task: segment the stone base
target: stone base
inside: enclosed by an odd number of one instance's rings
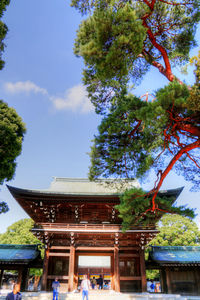
[[[161,294],[139,293],[117,293],[113,291],[90,291],[89,294],[89,300],[200,300],[200,297],[196,296],[185,296],[166,294]],[[22,295],[22,300],[52,300],[52,292],[23,292]],[[81,293],[71,292],[73,293],[60,293],[59,296],[59,300],[82,300]],[[0,300],[5,300],[7,293],[8,292],[0,291]]]

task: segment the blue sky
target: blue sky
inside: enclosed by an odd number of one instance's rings
[[[6,63],[5,67],[0,73],[0,97],[16,110],[26,124],[27,132],[24,140],[22,154],[17,160],[17,166],[15,178],[7,184],[22,188],[47,189],[52,180],[52,176],[63,177],[87,177],[89,162],[88,152],[90,151],[91,141],[101,119],[94,112],[81,81],[83,63],[81,59],[74,56],[73,51],[73,43],[81,18],[77,11],[69,6],[69,1],[63,0],[19,0],[12,1],[4,15],[4,20],[9,29],[5,42],[7,46],[4,56]],[[178,200],[178,204],[187,204],[196,209],[200,216],[200,193],[189,193],[189,185],[181,177],[171,174],[163,185],[163,189],[186,186]],[[8,226],[18,220],[27,216],[9,193],[5,185],[1,186],[0,199],[8,202],[10,209],[8,213],[0,215],[0,232],[4,232]],[[141,95],[148,91],[155,90],[168,82],[153,69],[145,78],[142,85],[137,89],[137,93]],[[152,188],[152,177],[143,187],[147,189]],[[195,49],[192,54],[198,51]],[[200,35],[199,30],[197,40]]]

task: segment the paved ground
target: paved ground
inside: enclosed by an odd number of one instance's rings
[[[89,298],[89,300],[200,300],[200,296],[185,296],[175,295],[159,294],[139,293],[135,294],[133,293],[122,293],[116,293],[112,291],[90,291]],[[52,300],[52,293],[50,292],[24,292],[26,293],[22,293],[22,300]],[[59,296],[59,300],[82,300],[81,294],[79,293],[61,293]],[[0,300],[5,300],[7,294],[11,290],[7,290],[3,289],[5,290],[0,290]]]

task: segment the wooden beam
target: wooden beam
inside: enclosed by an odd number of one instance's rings
[[[91,247],[80,246],[76,247],[76,250],[91,251],[96,251],[94,250],[101,251],[114,251],[114,247]]]
[[[47,279],[48,273],[49,257],[49,249],[45,249],[45,255],[43,265],[43,273],[41,285],[41,290],[46,291],[47,287]],[[54,277],[55,279],[55,276]]]
[[[127,246],[129,247],[123,246],[125,247],[121,246],[119,248],[120,251],[125,250],[138,250],[141,248],[138,246],[131,246],[133,247]]]
[[[122,257],[128,257],[133,258],[141,256],[138,254],[124,253],[119,253],[119,257],[121,258]]]
[[[75,260],[75,247],[73,246],[71,246],[70,249],[69,265],[69,273],[68,278],[69,276],[68,287],[68,291],[71,292],[73,291],[74,287],[74,276]]]
[[[69,257],[70,255],[70,253],[51,253],[50,251],[49,256],[65,257]]]
[[[133,281],[136,280],[140,280],[143,278],[140,276],[120,276],[120,280],[124,281],[133,280]]]
[[[113,256],[113,253],[111,252],[106,252],[108,253],[104,252],[97,252],[99,253],[95,252],[97,253],[91,252],[78,252],[78,254],[77,252],[78,256],[111,256],[109,257]]]
[[[140,254],[140,268],[141,280],[142,292],[146,292],[147,290],[146,272],[145,263],[144,250],[141,249]]]
[[[51,245],[50,250],[60,250],[58,249],[63,250],[70,250],[70,247],[66,246],[52,246]]]
[[[115,290],[116,292],[120,292],[120,279],[119,264],[119,248],[115,246],[114,249],[114,284]]]

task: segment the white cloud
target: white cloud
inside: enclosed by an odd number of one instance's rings
[[[85,87],[80,84],[66,90],[63,96],[59,97],[51,95],[49,95],[48,91],[45,89],[40,87],[34,83],[30,81],[19,81],[15,83],[9,82],[5,83],[4,87],[6,91],[13,94],[26,92],[24,93],[39,93],[47,96],[49,100],[52,103],[56,110],[65,110],[82,113],[88,113],[94,110],[93,106],[89,100],[87,94]]]
[[[77,85],[67,90],[66,91],[63,97],[56,97],[54,96],[50,97],[50,98],[54,105],[57,110],[66,110],[77,111],[81,113],[86,113],[90,112],[94,110],[93,106],[87,96],[87,93],[85,87],[81,85]]]
[[[26,81],[22,82],[23,81],[19,81],[15,83],[8,82],[4,85],[7,92],[15,94],[16,93],[27,92],[40,93],[44,95],[46,95],[48,94],[47,90],[38,86],[34,83],[30,81]]]

